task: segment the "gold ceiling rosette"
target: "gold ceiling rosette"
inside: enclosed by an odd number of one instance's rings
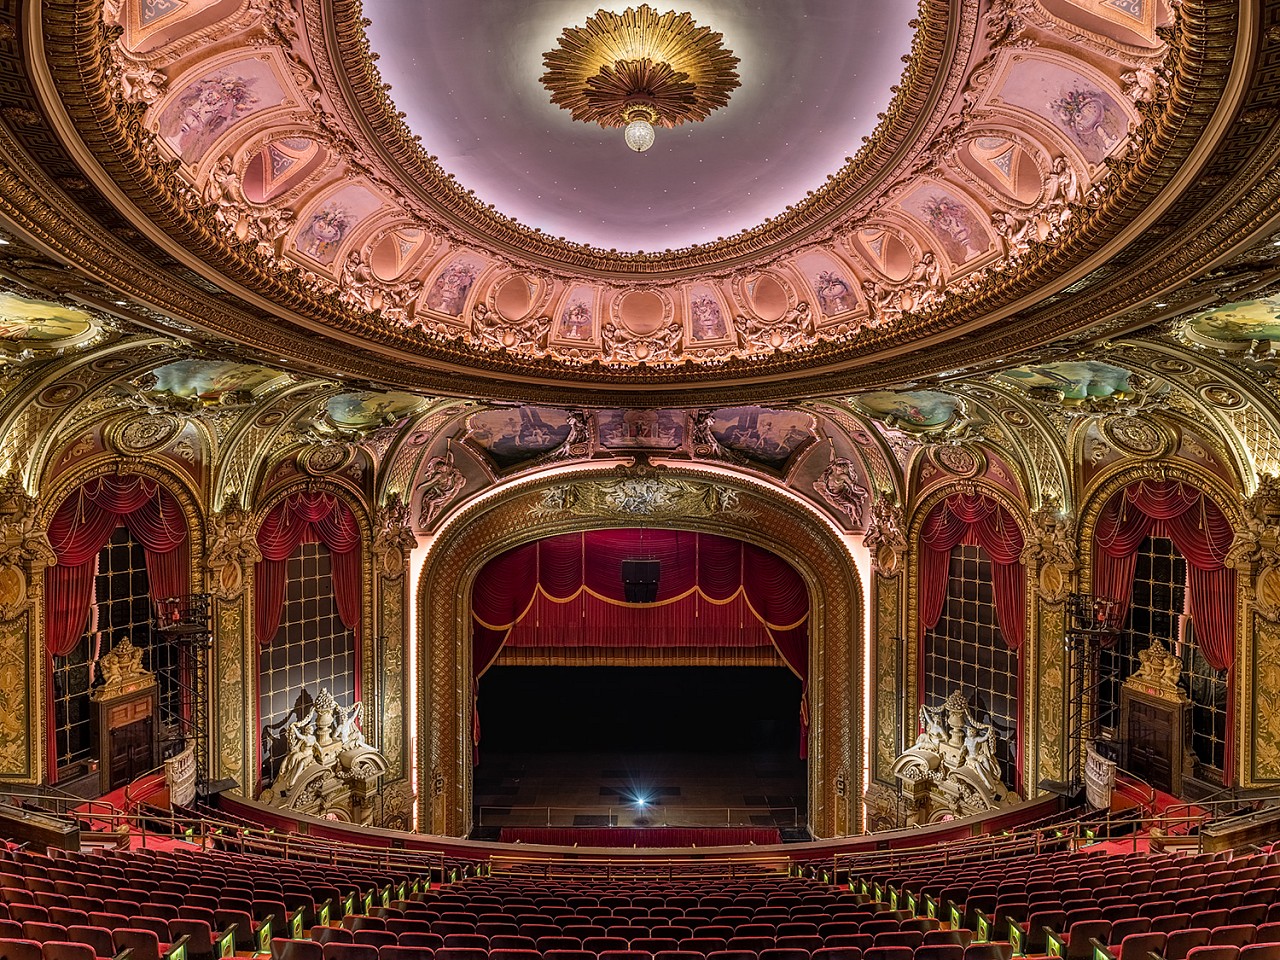
[[[547,71],[540,80],[551,93],[551,102],[570,112],[574,120],[610,127],[625,127],[628,146],[640,153],[653,144],[653,125],[668,127],[704,120],[715,110],[725,106],[740,83],[736,68],[740,60],[723,46],[723,35],[695,22],[690,14],[671,11],[661,14],[646,4],[616,14],[600,9],[580,27],[564,28],[556,48],[544,54],[543,61]]]

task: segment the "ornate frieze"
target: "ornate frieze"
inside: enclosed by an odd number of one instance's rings
[[[691,479],[664,472],[659,468],[642,465],[634,467],[619,466],[614,477],[602,479],[569,480],[544,492],[530,513],[534,519],[561,514],[597,517],[614,521],[631,518],[645,518],[651,520],[678,520],[682,518],[726,516],[742,519],[751,517],[751,511],[741,505],[736,490],[706,481]]]

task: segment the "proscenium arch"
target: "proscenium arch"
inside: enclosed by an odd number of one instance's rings
[[[559,511],[531,523],[531,514],[549,492],[576,486],[584,488],[620,476],[614,469],[597,468],[545,477],[501,491],[459,513],[436,538],[427,557],[419,587],[419,650],[416,681],[421,698],[418,714],[419,824],[424,833],[465,836],[472,826],[472,658],[470,599],[475,577],[489,560],[514,547],[547,537],[596,529],[644,526],[718,534],[766,548],[792,564],[808,586],[810,601],[809,675],[808,821],[811,832],[822,838],[855,834],[862,831],[861,799],[857,789],[863,765],[861,699],[855,700],[863,669],[863,595],[854,559],[826,520],[811,508],[749,478],[669,468],[657,474],[667,481],[706,489],[717,504],[735,496],[734,510],[708,510],[700,515],[672,518],[618,511]]]

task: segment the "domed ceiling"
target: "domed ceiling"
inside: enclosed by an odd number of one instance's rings
[[[551,102],[541,82],[544,52],[553,49],[563,28],[580,25],[597,10],[597,3],[566,0],[523,5],[517,17],[508,2],[433,3],[427,20],[417,0],[378,0],[365,6],[371,51],[379,55],[378,69],[411,130],[459,184],[521,223],[586,246],[623,251],[660,251],[698,245],[753,228],[824,185],[873,132],[911,51],[913,4],[861,0],[818,0],[781,4],[767,0],[709,0],[681,5],[697,22],[723,34],[723,45],[739,58],[741,85],[707,121],[659,132],[656,145],[643,155],[622,150],[617,132],[577,121]],[[619,14],[627,9],[626,3],[603,7]]]
[[[1266,178],[1275,114],[1266,73],[1246,51],[1267,43],[1262,19],[1226,0],[921,0],[920,5],[822,0],[786,4],[708,0],[679,6],[736,56],[740,86],[704,121],[661,130],[649,153],[629,153],[618,131],[572,120],[541,84],[545,53],[596,13],[596,4],[551,0],[535,4],[330,0],[25,0],[4,26],[6,99],[0,210],[14,237],[64,262],[107,292],[101,305],[142,326],[162,327],[241,358],[415,393],[610,407],[766,402],[887,388],[918,388],[952,375],[1031,361],[1051,343],[1081,343],[1172,315],[1178,290],[1265,232],[1280,186]]]

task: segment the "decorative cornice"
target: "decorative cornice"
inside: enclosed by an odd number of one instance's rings
[[[646,362],[623,368],[597,362],[569,367],[551,358],[529,358],[393,329],[373,315],[352,309],[308,275],[274,269],[247,244],[230,243],[210,212],[160,153],[141,122],[141,109],[112,94],[110,59],[95,0],[42,0],[47,61],[67,115],[106,174],[150,221],[216,274],[272,302],[279,308],[269,315],[232,296],[214,297],[175,277],[146,277],[138,264],[85,247],[85,230],[68,230],[28,179],[1,168],[0,210],[86,271],[127,285],[138,298],[171,306],[176,316],[190,315],[195,302],[203,326],[267,352],[298,356],[308,363],[436,393],[475,391],[496,396],[548,400],[571,393],[581,402],[730,399],[779,399],[822,394],[986,364],[1097,321],[1099,300],[1090,295],[1066,312],[1063,294],[1007,318],[1019,303],[1083,265],[1157,200],[1159,192],[1192,154],[1232,75],[1235,34],[1242,27],[1229,0],[1182,3],[1182,27],[1166,35],[1172,51],[1168,101],[1147,111],[1132,150],[1101,183],[1090,207],[1074,209],[1070,228],[1053,248],[1033,247],[1014,265],[950,295],[935,307],[894,324],[800,350],[701,366],[690,364],[659,369]],[[1126,280],[1122,290],[1098,270],[1088,278],[1114,298],[1137,301],[1173,270],[1191,272],[1255,232],[1276,211],[1280,177],[1249,162],[1260,188],[1207,204],[1203,216],[1216,218],[1210,228],[1180,245],[1176,257],[1149,257],[1145,284]],[[57,204],[90,222],[65,195]],[[933,37],[934,22],[926,17],[920,36]],[[318,340],[315,330],[328,328],[334,336]],[[904,352],[929,342],[906,362]],[[345,11],[355,0],[340,0]],[[958,328],[975,331],[955,337]]]

